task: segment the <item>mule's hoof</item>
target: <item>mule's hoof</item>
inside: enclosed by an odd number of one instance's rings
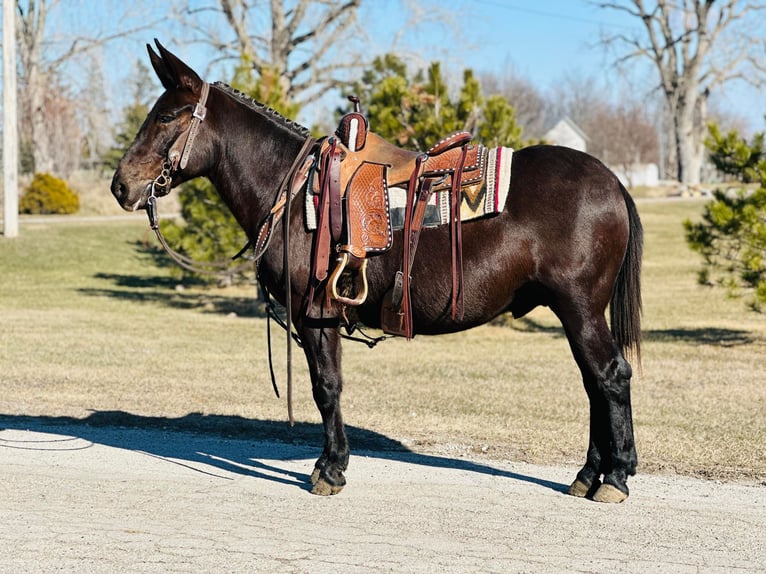
[[[568,490],[568,494],[575,497],[582,498],[591,497],[598,490],[601,485],[600,480],[596,479],[589,485],[577,478],[570,486]]]
[[[593,496],[593,500],[597,502],[612,503],[620,503],[628,498],[628,494],[621,491],[612,485],[608,484],[602,484],[598,489]]]
[[[320,478],[315,482],[311,492],[313,494],[323,496],[328,496],[337,494],[343,489],[343,485],[339,486],[332,485],[323,479]]]
[[[314,469],[310,477],[310,483],[315,486],[318,482],[320,477],[321,472],[321,468],[314,468]]]

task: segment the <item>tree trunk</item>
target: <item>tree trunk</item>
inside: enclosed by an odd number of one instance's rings
[[[44,83],[39,73],[29,76],[29,107],[33,157],[34,161],[34,168],[36,173],[54,173],[54,163],[50,147],[50,136],[46,120],[45,99],[45,88]]]
[[[677,178],[680,183],[687,185],[698,185],[701,180],[701,173],[705,155],[705,150],[703,142],[707,121],[706,93],[698,94],[695,86],[691,86],[695,88],[682,95],[674,102],[669,102],[671,112],[673,120],[673,135],[675,142],[677,173]]]
[[[682,184],[689,185],[698,185],[700,182],[701,171],[703,159],[703,155],[700,151],[700,146],[690,138],[684,138],[679,141],[677,150],[678,160],[678,179]]]
[[[601,7],[620,11],[640,20],[646,29],[646,35],[633,37],[622,33],[611,35],[607,41],[625,43],[631,51],[619,61],[624,63],[635,58],[649,58],[655,65],[659,74],[660,85],[668,102],[669,112],[673,118],[672,149],[676,154],[677,178],[683,184],[699,184],[705,153],[703,142],[706,131],[706,103],[711,91],[736,78],[761,87],[765,82],[766,66],[763,59],[763,49],[756,31],[758,27],[747,25],[755,19],[747,17],[752,13],[766,9],[766,3],[735,0],[656,0],[647,4],[642,0],[600,0]]]
[[[23,12],[20,8],[16,13],[17,23],[17,40],[21,62],[20,84],[24,87],[21,91],[21,106],[24,111],[23,121],[28,122],[28,128],[22,131],[28,133],[34,164],[34,171],[38,173],[52,173],[54,168],[45,110],[46,74],[41,68],[43,37],[49,4],[48,0],[30,1]]]

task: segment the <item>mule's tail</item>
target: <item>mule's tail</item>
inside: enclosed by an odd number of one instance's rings
[[[635,366],[641,369],[641,313],[642,309],[641,286],[641,266],[643,247],[643,228],[634,201],[622,184],[621,189],[627,207],[629,219],[629,238],[625,255],[617,277],[610,304],[610,314],[611,330],[616,342],[624,354],[635,361]]]

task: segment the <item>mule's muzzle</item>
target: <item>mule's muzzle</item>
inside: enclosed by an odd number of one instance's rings
[[[127,211],[135,211],[145,207],[151,186],[151,182],[142,188],[141,192],[137,194],[131,190],[131,186],[126,183],[120,176],[119,171],[114,174],[111,186],[111,191],[113,195],[122,208]]]
[[[124,209],[125,206],[125,201],[129,194],[129,189],[127,185],[121,180],[119,170],[114,175],[111,184],[111,190],[112,194],[118,202]]]

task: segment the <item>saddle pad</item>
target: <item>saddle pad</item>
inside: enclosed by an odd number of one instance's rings
[[[463,189],[461,208],[461,220],[466,221],[496,214],[503,211],[509,190],[513,149],[504,147],[488,149],[488,162],[485,180]],[[426,227],[435,227],[449,222],[450,207],[449,202],[449,190],[442,190],[434,193],[429,199],[423,224]],[[389,201],[391,220],[394,229],[402,229],[406,202],[406,188],[391,187],[389,191]],[[318,197],[312,192],[312,186],[308,184],[305,199],[305,216],[306,226],[309,231],[315,230],[317,226],[317,213]]]

